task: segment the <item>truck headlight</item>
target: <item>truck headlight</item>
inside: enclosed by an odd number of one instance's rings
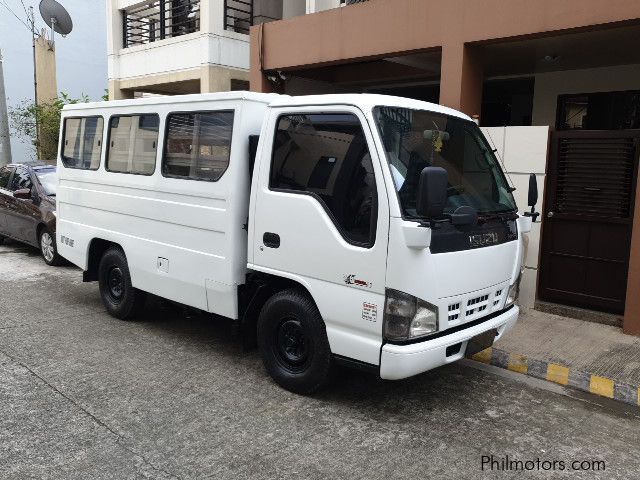
[[[389,340],[407,340],[428,335],[438,331],[438,311],[437,307],[414,296],[392,289],[387,289],[386,292],[383,328],[385,338]]]
[[[513,285],[510,286],[508,292],[505,304],[505,308],[509,307],[515,303],[519,295],[519,291],[520,283],[524,269],[521,269],[520,273]]]

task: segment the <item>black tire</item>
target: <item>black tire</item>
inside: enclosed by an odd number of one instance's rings
[[[146,297],[146,293],[133,287],[131,281],[130,273],[126,257],[124,253],[120,248],[112,247],[107,250],[103,255],[100,261],[98,275],[99,287],[102,300],[109,314],[112,316],[122,320],[131,320],[140,314],[144,308]]]
[[[58,254],[56,240],[56,235],[52,233],[45,227],[40,230],[38,237],[38,241],[41,255],[46,264],[52,266],[58,266],[62,265],[64,261],[62,257]]]
[[[277,293],[266,302],[261,311],[257,326],[257,339],[264,366],[273,379],[281,386],[290,391],[301,394],[311,394],[326,386],[331,377],[332,357],[324,323],[315,304],[307,294],[298,290],[292,289]]]
[[[5,237],[1,235],[0,236],[0,245],[2,245],[4,243],[5,239]]]

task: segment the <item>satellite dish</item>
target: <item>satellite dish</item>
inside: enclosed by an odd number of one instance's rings
[[[45,22],[52,30],[52,43],[53,41],[54,31],[64,36],[65,36],[71,32],[73,27],[73,23],[69,14],[65,8],[61,4],[54,0],[40,0],[39,9],[42,17]]]

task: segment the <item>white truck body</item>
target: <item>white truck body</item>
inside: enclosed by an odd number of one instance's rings
[[[394,184],[394,171],[387,160],[388,152],[376,123],[376,107],[419,110],[471,122],[465,115],[444,107],[408,99],[375,95],[329,95],[293,97],[245,92],[232,92],[72,105],[63,109],[57,202],[57,240],[59,253],[86,272],[85,279],[96,280],[95,241],[119,246],[126,256],[134,288],[219,315],[242,321],[248,300],[243,300],[242,291],[255,275],[284,280],[308,292],[323,319],[332,355],[375,368],[383,379],[400,379],[463,358],[469,339],[494,328],[499,339],[517,320],[518,306],[507,304],[508,292],[518,283],[523,255],[522,233],[527,230],[528,218],[507,221],[520,226],[508,242],[492,234],[473,248],[435,250],[431,242],[439,227],[406,218]],[[293,132],[292,119],[312,115],[330,119],[334,113],[360,122],[371,164],[375,198],[371,245],[350,242],[320,198],[326,198],[322,192],[305,194],[269,185],[281,119],[289,115],[289,129]],[[216,182],[165,176],[163,157],[168,136],[168,116],[174,112],[232,112],[233,120],[228,166]],[[156,115],[157,142],[147,139],[141,149],[149,152],[142,174],[114,172],[107,168],[108,148],[117,149],[109,134],[114,116],[144,115]],[[385,300],[390,288],[416,297],[437,309],[437,331],[433,335],[400,342],[389,341],[384,334]],[[64,160],[70,142],[73,119],[99,116],[104,124],[98,145],[94,140],[92,169],[72,167]],[[335,152],[323,156],[319,176],[324,175],[324,188],[338,189],[335,166],[340,170],[342,136],[336,133],[326,148]],[[249,151],[249,136],[260,136],[252,173]],[[287,161],[294,161],[292,177],[303,175],[294,164],[299,152],[292,148]],[[119,169],[126,170],[134,161],[131,155],[120,157]],[[267,246],[265,233],[276,232],[278,247]],[[131,146],[140,134],[131,127]],[[443,132],[430,130],[442,144]],[[185,155],[194,155],[192,144]],[[78,139],[87,137],[78,129]]]

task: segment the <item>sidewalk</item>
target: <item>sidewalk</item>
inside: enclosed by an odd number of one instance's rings
[[[565,317],[530,309],[523,309],[519,320],[515,327],[491,348],[474,355],[473,359],[479,361],[597,394],[635,405],[640,405],[640,338],[623,334],[620,328]]]

